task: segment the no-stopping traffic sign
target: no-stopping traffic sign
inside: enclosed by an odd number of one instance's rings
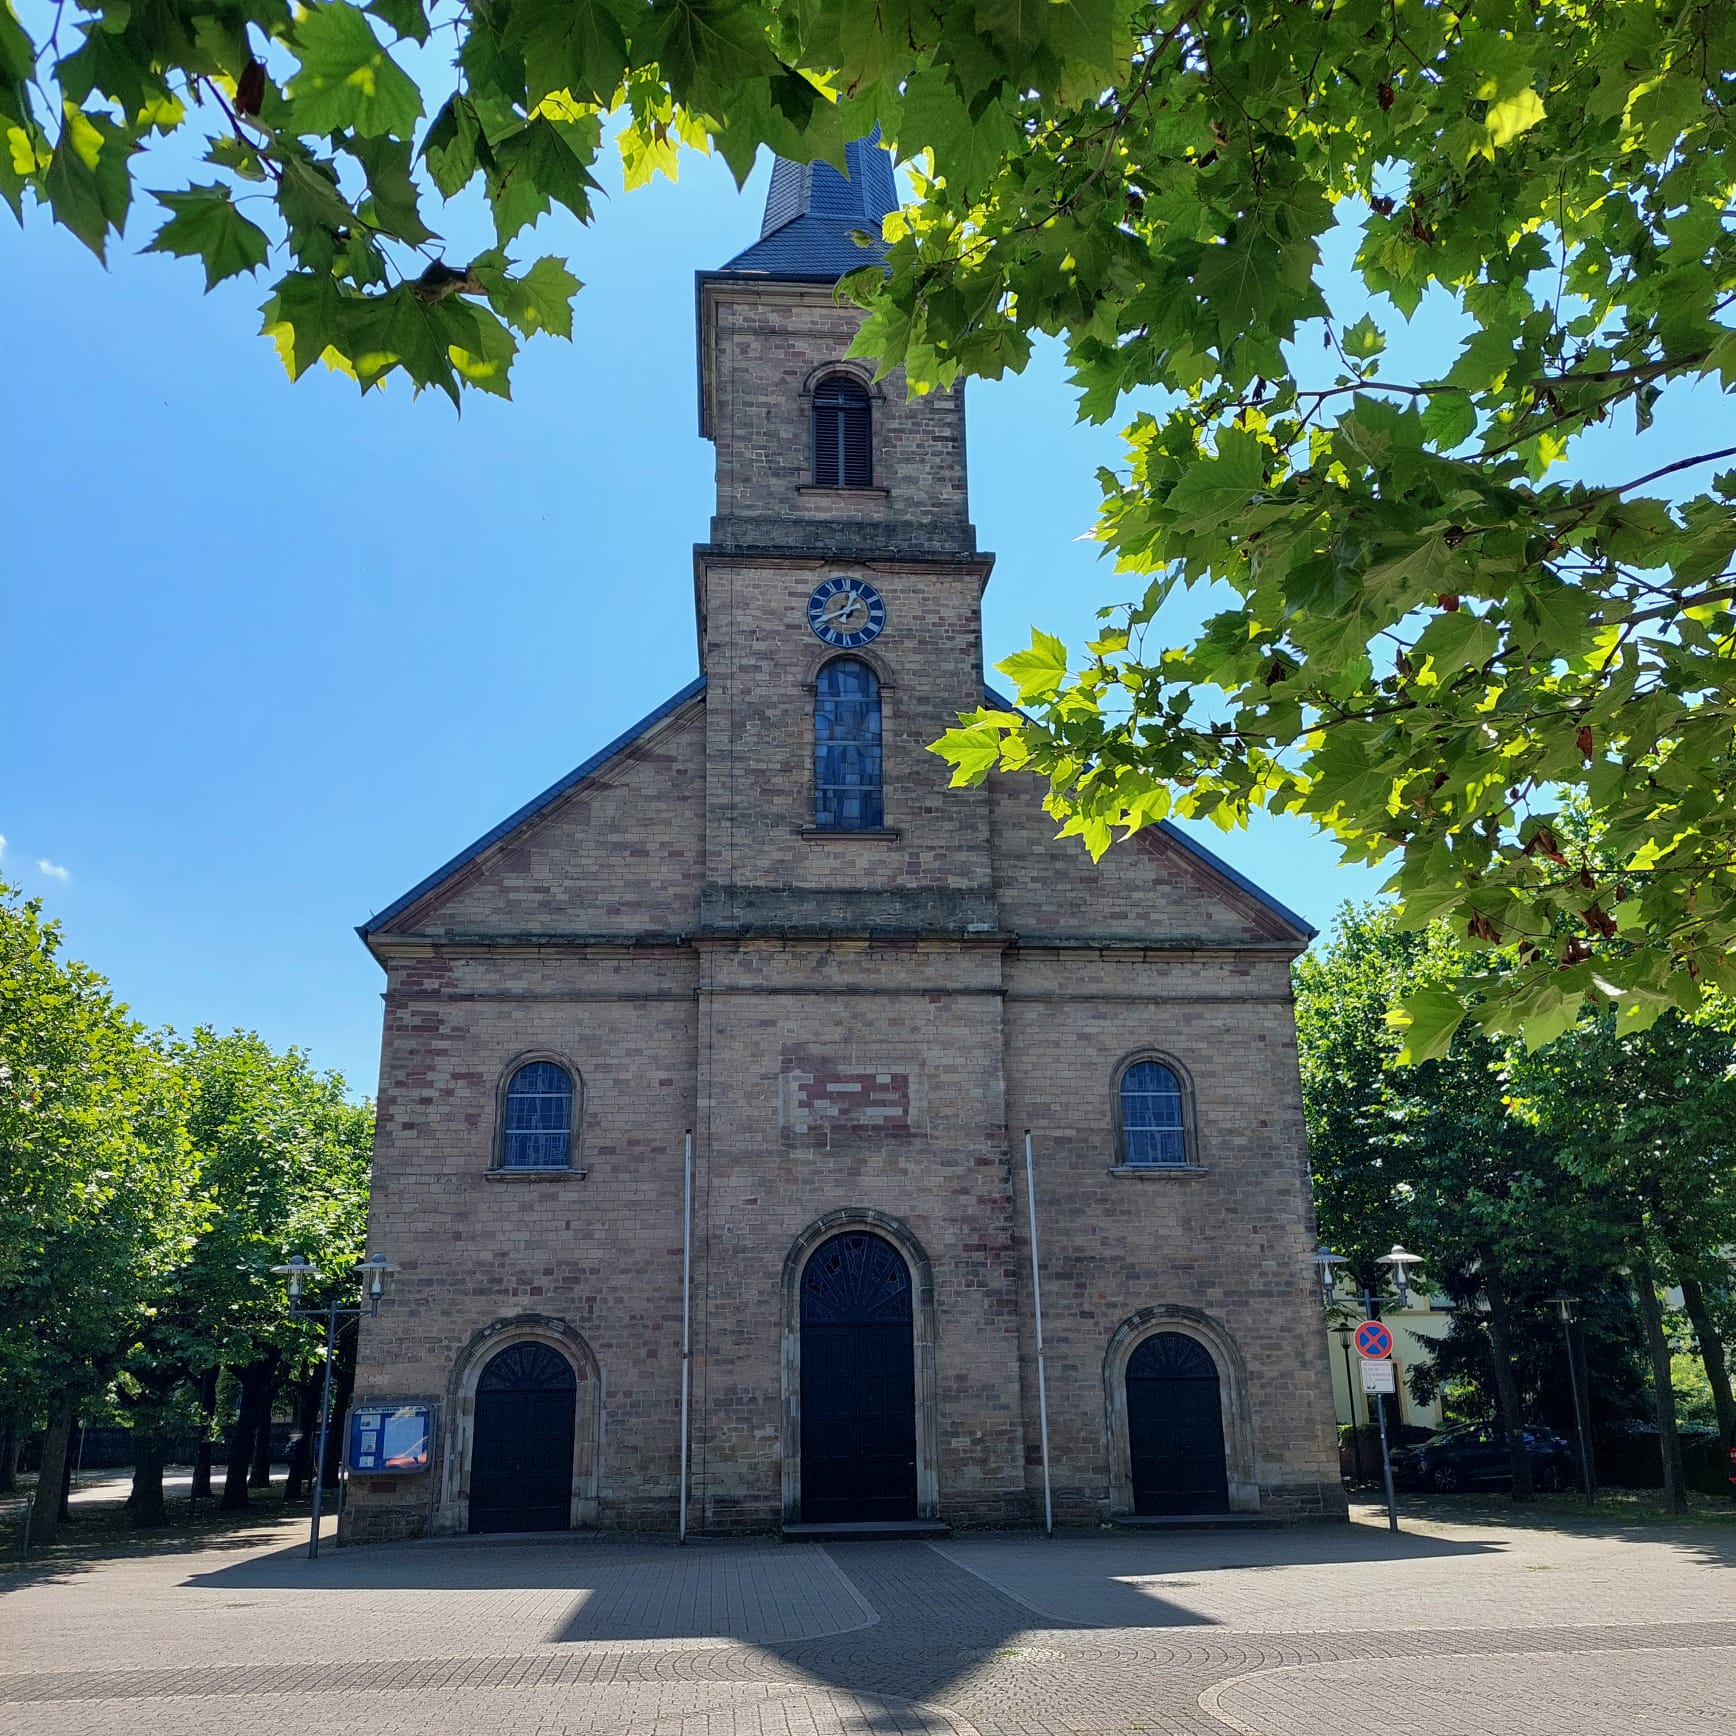
[[[1355,1336],[1356,1349],[1363,1358],[1373,1360],[1390,1357],[1393,1346],[1391,1331],[1380,1321],[1365,1321],[1357,1329]]]

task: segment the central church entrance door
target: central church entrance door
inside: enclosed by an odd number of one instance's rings
[[[577,1378],[567,1360],[547,1345],[525,1342],[510,1345],[495,1355],[484,1368],[476,1391],[470,1484],[469,1528],[472,1533],[568,1529],[571,1511]]]
[[[1227,1474],[1218,1370],[1210,1352],[1194,1338],[1181,1333],[1159,1332],[1139,1343],[1128,1363],[1126,1383],[1127,1413],[1135,1514],[1174,1515],[1228,1512]]]
[[[911,1275],[903,1259],[887,1241],[866,1232],[847,1232],[822,1243],[805,1264],[801,1284],[800,1371],[801,1513],[805,1523],[914,1520],[917,1506],[914,1349]]]

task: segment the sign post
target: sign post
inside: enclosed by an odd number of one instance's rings
[[[1389,1529],[1395,1533],[1399,1528],[1387,1430],[1385,1396],[1396,1391],[1396,1373],[1390,1360],[1393,1343],[1391,1331],[1384,1323],[1370,1318],[1361,1323],[1356,1330],[1355,1341],[1361,1361],[1361,1383],[1363,1391],[1374,1395],[1378,1421],[1384,1486],[1387,1502]]]

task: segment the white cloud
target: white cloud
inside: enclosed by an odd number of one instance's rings
[[[6,839],[4,835],[0,833],[0,860],[3,860],[6,847]]]
[[[70,880],[70,870],[45,858],[39,858],[36,862],[36,867],[41,873],[50,878],[62,882]]]

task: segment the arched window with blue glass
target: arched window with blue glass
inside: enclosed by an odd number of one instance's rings
[[[1192,1161],[1187,1086],[1178,1068],[1160,1059],[1144,1056],[1131,1060],[1121,1071],[1118,1088],[1118,1114],[1119,1164],[1130,1168],[1190,1166]]]
[[[881,687],[875,671],[857,658],[837,658],[822,666],[816,684],[814,736],[815,766],[815,827],[827,831],[879,830],[884,824]]]
[[[570,1168],[575,1090],[573,1076],[558,1062],[534,1059],[518,1067],[511,1077],[505,1093],[500,1168],[520,1170],[550,1170]]]

